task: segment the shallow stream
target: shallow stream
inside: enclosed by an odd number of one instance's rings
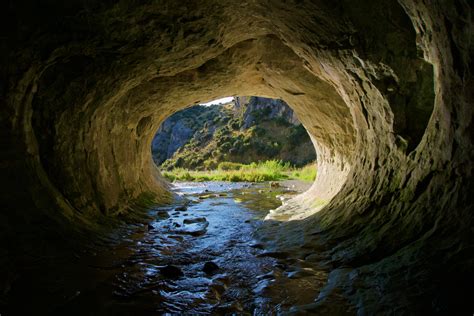
[[[314,271],[301,260],[289,258],[283,253],[270,253],[255,237],[254,232],[261,225],[268,211],[281,205],[281,200],[298,193],[286,187],[272,186],[268,183],[259,184],[218,182],[192,183],[174,183],[174,190],[181,198],[176,204],[149,209],[152,221],[144,225],[135,225],[122,237],[120,242],[86,260],[80,259],[75,266],[62,266],[66,271],[55,271],[62,278],[58,280],[51,280],[51,276],[45,275],[43,282],[50,282],[48,291],[54,292],[54,288],[67,294],[59,305],[46,307],[55,314],[110,315],[210,314],[248,314],[259,315],[278,314],[289,310],[292,306],[311,303],[317,295],[322,282],[326,277],[325,273]],[[43,295],[49,297],[55,293],[42,292],[38,296],[38,304]]]

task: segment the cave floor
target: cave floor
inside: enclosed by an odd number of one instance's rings
[[[45,268],[40,265],[32,269],[29,275],[18,281],[31,290],[26,294],[16,293],[18,298],[30,296],[31,307],[49,314],[114,315],[147,315],[167,313],[214,314],[240,313],[247,314],[271,314],[289,311],[292,307],[313,303],[327,278],[327,272],[318,270],[303,260],[288,257],[287,253],[270,251],[257,239],[255,232],[261,225],[278,225],[278,222],[269,223],[263,220],[268,211],[281,205],[281,200],[298,193],[285,186],[271,187],[269,183],[258,184],[217,182],[197,183],[183,183],[176,183],[174,190],[181,197],[176,204],[152,208],[148,212],[153,220],[145,225],[131,224],[127,231],[120,236],[120,242],[102,247],[100,251],[78,256],[77,262],[55,260],[56,264]],[[18,299],[12,299],[18,304]]]

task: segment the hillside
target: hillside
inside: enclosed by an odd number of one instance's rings
[[[215,169],[219,163],[224,161],[246,163],[276,159],[291,163],[296,166],[301,166],[315,160],[316,156],[310,138],[292,110],[283,101],[258,97],[237,97],[234,101],[223,105],[194,106],[173,115],[162,124],[152,143],[152,150],[154,161],[164,169],[170,170],[176,167],[199,170]]]

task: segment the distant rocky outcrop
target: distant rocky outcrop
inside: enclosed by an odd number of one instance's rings
[[[293,111],[283,100],[279,99],[272,99],[260,97],[236,97],[235,100],[236,107],[240,109],[244,107],[245,111],[243,115],[244,121],[243,128],[248,128],[258,123],[255,113],[263,112],[267,119],[284,119],[285,121],[294,125],[298,125],[301,124],[297,118]]]
[[[303,165],[315,159],[314,148],[308,135],[291,108],[283,100],[244,96],[235,98],[232,102],[223,105],[201,106],[195,106],[177,113],[166,120],[161,126],[152,142],[152,152],[155,163],[169,169],[176,167],[183,167],[193,169],[211,169],[216,167],[219,162],[226,161],[248,163],[261,160],[276,159],[287,161],[298,166]]]

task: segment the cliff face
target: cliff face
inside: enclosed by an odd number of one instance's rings
[[[292,110],[284,101],[258,97],[236,97],[234,101],[225,105],[197,106],[179,112],[167,119],[160,127],[152,142],[152,151],[155,163],[159,165],[163,163],[163,168],[170,169],[176,167],[181,167],[195,169],[214,169],[221,161],[228,161],[246,163],[274,159],[281,160],[300,166],[308,163],[316,159],[314,147],[307,133]]]
[[[166,160],[172,157],[176,151],[188,143],[197,131],[200,125],[196,115],[206,112],[206,107],[197,106],[177,113],[165,120],[160,126],[152,142],[152,153],[154,161],[158,166]]]
[[[238,108],[243,107],[245,110],[243,116],[243,128],[248,128],[254,125],[258,124],[259,117],[254,116],[261,113],[266,117],[263,119],[276,119],[280,118],[289,123],[295,125],[301,124],[294,112],[283,100],[277,99],[272,99],[257,97],[237,97],[235,103],[241,105],[236,107]]]

